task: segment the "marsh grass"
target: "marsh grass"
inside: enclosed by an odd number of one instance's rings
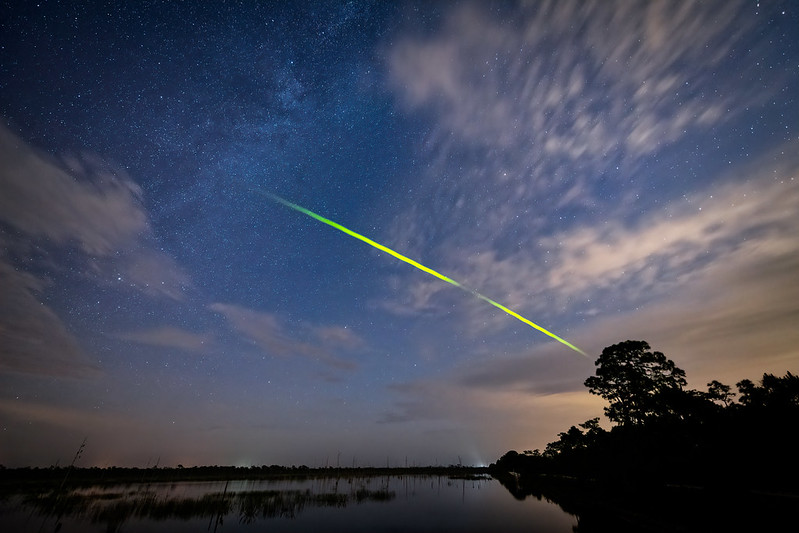
[[[153,490],[149,485],[138,490],[114,491],[97,491],[85,488],[67,491],[61,489],[43,493],[29,493],[21,496],[20,505],[46,520],[55,518],[57,524],[66,517],[97,524],[106,524],[109,531],[118,531],[125,522],[134,519],[143,519],[155,521],[209,519],[209,525],[220,524],[228,517],[237,517],[240,523],[250,524],[262,519],[281,518],[293,519],[305,509],[311,507],[345,507],[352,503],[360,504],[367,501],[386,502],[396,498],[395,493],[384,487],[374,490],[357,483],[348,483],[349,491],[339,492],[337,482],[334,491],[316,492],[310,489],[298,490],[264,490],[228,492],[226,484],[224,491],[207,493],[196,497],[171,496],[166,492]],[[167,488],[174,490],[174,484]]]
[[[310,469],[306,467],[194,467],[182,469],[156,468],[75,468],[74,462],[67,467],[0,469],[0,513],[16,513],[28,516],[27,521],[42,520],[40,531],[59,530],[68,523],[99,524],[107,531],[118,531],[129,521],[208,520],[208,531],[215,530],[225,520],[230,519],[249,524],[262,520],[278,518],[293,519],[308,508],[343,507],[371,502],[389,502],[397,496],[389,487],[391,478],[407,484],[410,479],[438,479],[439,484],[456,479],[479,479],[486,473],[484,468],[452,467],[421,467],[392,469],[374,468]],[[287,484],[291,486],[278,490],[240,490],[248,484]],[[222,491],[202,493],[191,487],[208,487],[207,483],[216,483],[226,487]],[[235,488],[228,492],[228,485]]]

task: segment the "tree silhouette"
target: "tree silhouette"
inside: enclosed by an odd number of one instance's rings
[[[746,407],[756,408],[760,407],[781,408],[794,408],[799,407],[799,377],[788,371],[784,377],[779,377],[772,374],[764,373],[760,386],[755,385],[750,379],[744,379],[736,384],[740,393],[740,404]]]
[[[614,425],[608,432],[600,427],[596,417],[558,434],[556,440],[548,444],[543,452],[508,453],[489,469],[519,500],[532,493],[540,498],[544,488],[557,495],[585,489],[592,491],[591,497],[579,496],[576,500],[582,503],[610,498],[612,505],[631,505],[636,513],[650,502],[648,494],[676,495],[670,487],[682,485],[700,486],[723,495],[724,502],[738,487],[744,508],[752,504],[750,489],[770,493],[799,494],[799,464],[796,460],[796,436],[799,432],[799,375],[788,372],[783,377],[765,373],[758,382],[746,379],[737,383],[738,401],[730,386],[715,380],[708,383],[706,392],[688,389],[684,371],[659,352],[652,352],[647,342],[628,340],[604,349],[596,362],[595,374],[584,381],[590,392],[603,398],[609,403],[604,412]],[[757,521],[776,512],[791,526],[795,526],[794,506],[789,497],[773,499],[764,497],[753,503],[760,506],[751,516]],[[693,494],[679,504],[685,505],[693,501]],[[737,520],[731,520],[734,530],[739,524]],[[586,510],[607,507],[593,505]]]
[[[606,416],[611,420],[621,425],[640,424],[650,418],[674,413],[674,404],[686,384],[685,373],[661,352],[651,352],[648,342],[628,340],[605,348],[596,362],[596,375],[586,379],[585,384],[590,393],[598,395],[610,402],[605,409]]]
[[[558,434],[559,440],[549,443],[546,448],[542,456],[549,457],[553,457],[578,450],[582,450],[587,449],[596,444],[606,432],[599,425],[599,417],[595,417],[579,425],[579,428],[575,426],[571,426],[567,432],[562,432]]]
[[[714,402],[720,402],[725,407],[729,407],[732,403],[735,394],[731,390],[730,386],[724,384],[716,380],[712,380],[708,385],[708,392],[705,394],[706,398]]]

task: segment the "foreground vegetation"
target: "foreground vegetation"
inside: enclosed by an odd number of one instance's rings
[[[81,518],[92,524],[107,524],[107,531],[118,531],[122,525],[132,519],[158,521],[175,519],[187,521],[198,518],[210,519],[209,523],[220,525],[226,516],[238,517],[239,523],[251,524],[260,519],[280,517],[294,518],[306,508],[317,507],[345,507],[350,504],[369,501],[384,502],[395,498],[395,493],[385,488],[374,490],[356,482],[340,490],[337,482],[333,490],[317,492],[310,489],[300,490],[252,490],[240,492],[228,492],[228,482],[222,491],[209,492],[195,497],[177,496],[137,486],[133,490],[110,492],[81,491],[37,493],[26,494],[20,501],[21,506],[54,523],[57,528],[63,518]]]
[[[609,401],[604,413],[615,425],[608,431],[600,427],[597,417],[559,434],[559,439],[548,444],[544,451],[508,452],[490,467],[493,472],[514,472],[524,476],[548,474],[578,477],[632,485],[679,484],[759,487],[772,490],[794,490],[799,488],[799,463],[795,455],[799,421],[799,377],[789,372],[783,378],[765,373],[758,385],[747,379],[737,383],[737,401],[730,387],[715,380],[709,383],[707,391],[686,390],[685,372],[659,352],[652,352],[645,341],[628,341],[606,348],[596,362],[596,374],[584,382],[591,392]]]
[[[564,431],[543,450],[509,451],[488,468],[518,498],[545,495],[566,509],[578,507],[583,514],[615,507],[640,512],[654,505],[663,517],[696,506],[699,501],[705,510],[713,508],[713,502],[721,499],[728,519],[740,505],[755,508],[751,516],[787,516],[785,510],[794,507],[799,493],[799,461],[796,457],[796,436],[799,432],[799,376],[788,372],[783,377],[765,373],[758,384],[746,379],[736,384],[737,394],[728,385],[711,380],[706,391],[686,389],[685,372],[659,352],[652,352],[645,341],[627,341],[605,348],[596,362],[596,374],[584,381],[590,392],[609,401],[604,413],[613,424],[609,431],[602,428],[597,417]]]
[[[0,469],[0,530],[9,519],[14,526],[39,527],[38,531],[82,528],[99,526],[108,531],[119,531],[133,522],[147,524],[173,520],[205,520],[214,531],[229,519],[247,525],[271,518],[295,518],[308,509],[324,507],[343,508],[368,502],[389,502],[396,498],[396,479],[408,486],[420,479],[438,480],[439,485],[491,479],[486,469],[459,466],[396,468],[309,468],[305,466],[269,466],[250,467],[212,466],[184,468],[76,468],[68,467]]]

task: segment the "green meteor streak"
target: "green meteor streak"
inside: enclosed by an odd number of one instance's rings
[[[309,216],[342,232],[366,243],[441,280],[451,284],[465,291],[503,311],[513,317],[567,346],[573,350],[587,357],[584,351],[562,338],[497,302],[447,276],[440,273],[416,261],[335,222],[278,196],[264,191],[258,191],[271,199],[290,208]]]

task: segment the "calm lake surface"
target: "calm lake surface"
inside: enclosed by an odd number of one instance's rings
[[[377,531],[418,532],[572,532],[578,520],[555,504],[531,497],[518,501],[497,481],[488,477],[476,479],[455,479],[444,476],[403,475],[391,476],[203,482],[149,483],[91,487],[65,491],[58,495],[12,495],[0,501],[0,531],[83,532],[187,532],[202,531],[235,532],[267,531],[276,532],[373,532]]]

